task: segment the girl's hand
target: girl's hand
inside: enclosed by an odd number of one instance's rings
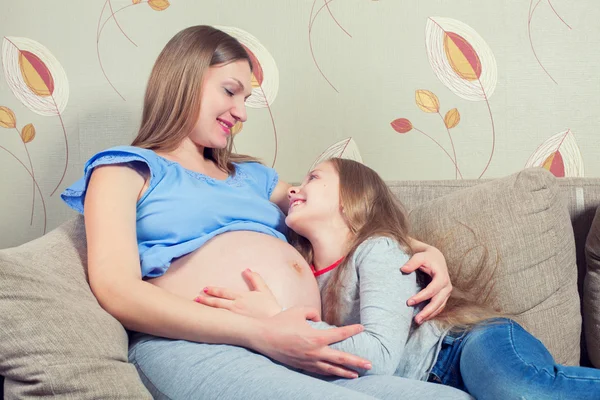
[[[197,296],[194,300],[198,303],[212,307],[226,309],[232,312],[243,315],[256,318],[271,317],[281,312],[282,308],[279,304],[269,288],[259,274],[247,269],[242,274],[250,286],[251,291],[238,291],[217,287],[207,287],[203,290],[206,295]]]
[[[417,241],[413,239],[414,248],[418,251],[400,270],[405,273],[411,273],[418,269],[431,276],[432,280],[429,285],[407,301],[408,306],[412,306],[427,300],[431,299],[429,304],[415,316],[415,321],[420,324],[437,316],[444,308],[449,298],[452,291],[452,287],[445,259],[442,253],[436,248]]]
[[[372,369],[369,361],[354,355],[329,348],[328,345],[348,338],[365,330],[361,325],[352,325],[324,330],[318,330],[311,327],[305,320],[319,321],[319,315],[316,309],[297,307],[292,307],[272,317],[261,319],[261,328],[254,337],[252,341],[252,347],[259,352],[287,365],[323,375],[332,375],[347,378],[355,378],[359,375],[350,368]]]

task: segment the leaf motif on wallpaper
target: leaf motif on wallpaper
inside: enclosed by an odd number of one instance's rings
[[[456,107],[447,112],[444,118],[444,123],[447,129],[451,129],[455,127],[459,124],[460,120],[460,114]]]
[[[410,132],[413,128],[412,124],[408,119],[404,118],[399,118],[391,122],[391,125],[394,130],[399,133],[404,134]]]
[[[496,137],[493,117],[489,101],[496,87],[497,81],[497,64],[493,53],[488,45],[476,31],[462,22],[453,19],[440,17],[429,17],[426,24],[426,48],[431,67],[440,81],[454,93],[461,98],[471,101],[485,101],[490,117],[492,133],[492,144],[489,158],[479,177],[483,176],[489,167],[494,154]]]
[[[60,121],[63,133],[65,146],[65,161],[62,175],[50,196],[54,194],[61,184],[66,173],[69,155],[67,134],[61,115],[67,104],[69,96],[69,84],[65,71],[57,60],[46,47],[31,39],[19,37],[5,37],[2,46],[2,61],[4,69],[4,74],[9,87],[15,96],[32,111],[43,116],[57,116]]]
[[[35,127],[30,123],[23,127],[21,134],[22,141],[25,143],[29,143],[35,138],[36,130],[35,132]]]
[[[279,84],[279,72],[274,59],[267,49],[251,34],[239,28],[226,26],[214,26],[237,39],[245,48],[251,60],[253,69],[252,80],[252,93],[246,102],[247,106],[253,108],[267,108],[270,116],[273,128],[275,147],[274,156],[272,166],[276,163],[278,151],[278,142],[277,131],[271,106],[275,100],[278,92]]]
[[[156,11],[162,11],[169,7],[170,5],[169,1],[167,0],[148,0],[148,3],[150,7]]]
[[[231,129],[231,134],[234,136],[241,132],[243,128],[243,124],[242,122],[238,120]]]
[[[44,196],[36,181],[32,162],[27,143],[31,142],[35,136],[35,129],[32,124],[27,124],[20,132],[17,126],[17,121],[15,113],[9,108],[4,106],[0,106],[0,127],[2,128],[14,130],[19,137],[22,143],[29,162],[29,167],[11,151],[3,146],[0,146],[0,149],[7,153],[21,165],[32,178],[32,199],[30,225],[33,225],[33,221],[35,208],[35,196],[36,188],[42,201],[44,222],[43,229],[43,234],[46,234],[46,225],[47,219]]]
[[[484,101],[490,98],[495,89],[497,81],[497,67],[495,58],[491,50],[479,34],[466,24],[453,19],[438,17],[432,17],[427,20],[426,29],[426,47],[431,67],[440,81],[459,97],[472,101]]]
[[[121,99],[125,101],[125,97],[119,92],[108,76],[104,67],[100,53],[100,37],[107,23],[112,20],[123,35],[133,46],[137,47],[137,45],[125,32],[121,26],[117,18],[117,14],[130,7],[142,4],[141,0],[132,0],[131,4],[126,5],[116,10],[113,9],[112,0],[105,0],[100,15],[98,22],[96,40],[96,45],[97,57],[101,71],[106,80]],[[148,4],[154,11],[163,11],[170,6],[169,0],[149,0],[143,2]],[[102,21],[106,11],[108,11],[108,17]]]
[[[442,144],[433,137],[420,129],[414,126],[411,121],[406,118],[399,118],[394,120],[390,123],[391,127],[397,132],[401,134],[405,134],[413,130],[418,132],[430,140],[439,148],[443,151],[450,160],[454,166],[456,171],[457,178],[459,174],[462,179],[462,174],[457,164],[456,157],[456,153],[454,157],[446,150]]]
[[[423,111],[427,113],[438,113],[440,108],[439,100],[435,94],[428,90],[417,90],[415,93],[415,99],[418,107]]]
[[[553,136],[548,139],[539,146],[526,163],[525,167],[542,167],[549,171],[557,177],[584,177],[584,165],[580,150],[576,142],[574,134],[569,129]]]
[[[335,143],[327,148],[313,163],[310,168],[312,171],[318,164],[331,158],[341,158],[353,160],[361,163],[363,162],[357,145],[355,141],[350,137]]]
[[[544,66],[540,60],[538,56],[533,43],[531,25],[535,12],[542,1],[543,0],[535,0],[535,6],[534,4],[534,0],[530,0],[528,22],[528,35],[531,49],[535,59],[539,65],[548,77],[556,84],[558,83]],[[564,25],[570,30],[572,29],[570,25],[560,16],[552,4],[550,0],[547,0],[547,2],[553,12]]]
[[[328,13],[331,19],[335,24],[344,34],[350,38],[353,36],[342,26],[333,13],[330,6],[333,0],[313,0],[313,4],[312,4],[309,18],[308,31],[308,41],[310,53],[313,61],[319,73],[333,90],[339,93],[337,89],[324,73],[319,64],[315,55],[313,44],[313,27],[316,20],[323,10],[327,10]],[[318,2],[319,3],[323,4],[315,11]]]
[[[16,117],[13,111],[10,109],[6,107],[2,106],[0,106],[0,127],[5,128],[15,128],[16,126]]]

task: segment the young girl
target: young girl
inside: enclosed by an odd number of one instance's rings
[[[326,329],[334,325],[363,324],[365,331],[332,346],[338,349],[372,360],[372,370],[357,370],[360,375],[393,375],[437,382],[464,390],[479,399],[600,399],[600,370],[557,365],[544,345],[512,320],[504,318],[485,319],[496,315],[481,307],[465,306],[448,307],[436,320],[417,326],[412,322],[416,310],[404,302],[421,288],[416,273],[405,275],[396,270],[395,265],[407,260],[412,252],[408,240],[407,218],[401,206],[384,182],[373,170],[357,162],[341,159],[331,159],[317,166],[300,185],[289,189],[290,207],[285,223],[299,235],[292,241],[311,265],[321,290],[324,322],[310,322],[313,326]],[[220,299],[201,297],[198,302],[250,313],[250,305],[243,297],[231,296],[228,303]],[[253,281],[261,288],[260,278],[254,274]],[[205,293],[212,294],[218,289],[206,288]],[[264,288],[264,300],[268,301],[268,289]],[[450,319],[461,326],[447,324]]]

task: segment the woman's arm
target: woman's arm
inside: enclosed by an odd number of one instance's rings
[[[360,375],[392,375],[396,370],[404,353],[404,345],[407,341],[412,323],[414,309],[406,305],[406,300],[418,290],[415,274],[404,275],[397,268],[398,263],[407,261],[408,257],[393,240],[386,238],[375,238],[366,242],[359,247],[355,260],[356,274],[354,275],[348,270],[346,277],[358,276],[360,315],[360,322],[365,330],[361,333],[331,346],[338,350],[355,354],[368,359],[373,363],[371,371],[357,370]],[[333,327],[322,322],[310,324],[318,329],[327,329]],[[357,283],[351,278],[344,281],[344,287],[355,287]]]
[[[279,180],[271,195],[270,200],[272,202],[275,204],[287,215],[289,207],[288,189],[290,188],[290,184],[283,181]]]
[[[120,165],[96,167],[91,176],[85,199],[84,215],[88,247],[88,270],[91,289],[102,307],[129,329],[163,337],[210,343],[222,343],[248,347],[289,365],[320,373],[351,377],[339,364],[365,365],[366,360],[328,348],[327,344],[343,339],[360,331],[361,327],[355,326],[335,331],[317,331],[309,327],[305,321],[307,317],[314,318],[314,311],[306,309],[291,309],[272,318],[255,319],[200,305],[172,294],[163,289],[142,280],[136,236],[136,203],[143,190],[145,178],[133,169]]]

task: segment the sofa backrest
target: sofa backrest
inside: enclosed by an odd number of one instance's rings
[[[568,208],[574,233],[578,271],[578,289],[581,298],[583,295],[583,285],[585,274],[587,269],[585,253],[585,244],[596,210],[600,205],[600,178],[557,178],[560,192]],[[388,183],[391,189],[398,197],[409,211],[422,204],[465,188],[471,187],[489,180],[441,180],[439,181],[389,181]],[[585,340],[582,340],[582,356],[581,361],[582,365],[590,365],[585,347]]]

